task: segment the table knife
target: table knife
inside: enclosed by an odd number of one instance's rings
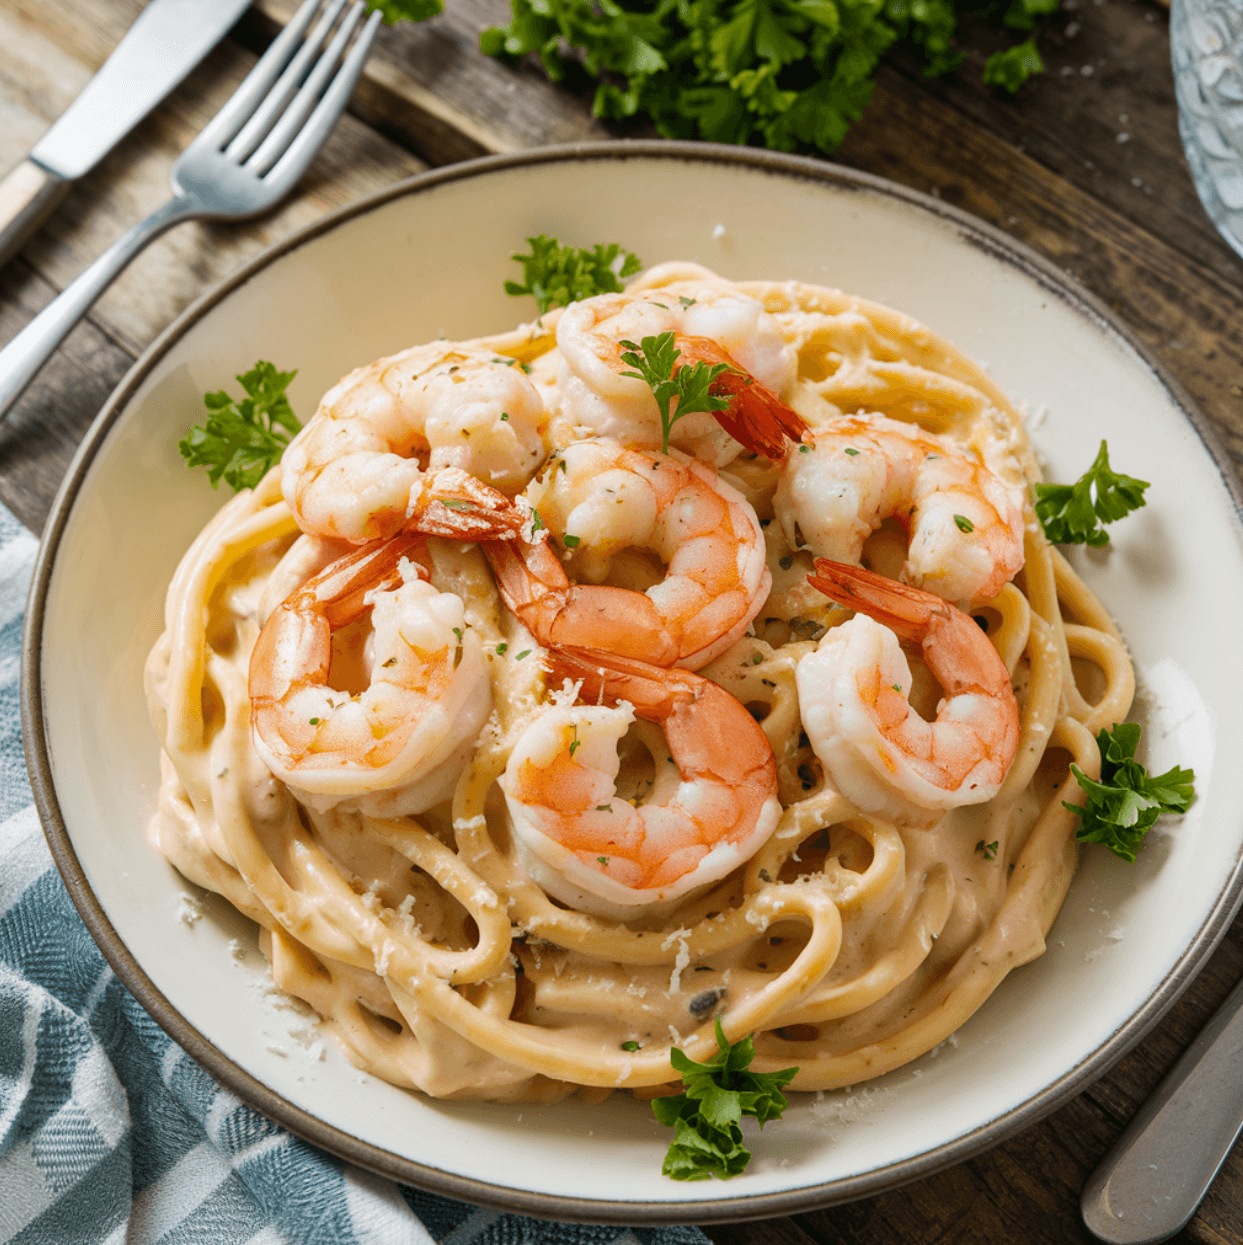
[[[1191,1218],[1243,1128],[1243,986],[1241,982],[1145,1103],[1086,1182],[1081,1197],[1082,1222],[1097,1239],[1112,1245],[1155,1245],[1175,1235]]]
[[[245,11],[251,0],[151,0],[93,79],[25,159],[0,182],[0,266],[4,265],[40,227],[73,181],[86,173],[198,64]]]

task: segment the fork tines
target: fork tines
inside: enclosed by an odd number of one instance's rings
[[[348,99],[365,62],[381,18],[377,11],[359,28],[367,8],[365,0],[306,0],[223,108],[193,144],[213,147],[231,161],[264,180],[281,180],[290,169],[302,170],[307,149],[317,149]]]

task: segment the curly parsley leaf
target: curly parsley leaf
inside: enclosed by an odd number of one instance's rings
[[[677,1180],[727,1179],[743,1173],[752,1154],[743,1144],[740,1121],[745,1114],[764,1124],[780,1117],[788,1102],[782,1091],[798,1073],[795,1067],[772,1073],[754,1073],[747,1070],[756,1053],[750,1036],[730,1045],[718,1017],[716,1021],[717,1054],[705,1063],[699,1064],[677,1049],[671,1051],[671,1066],[682,1075],[684,1091],[681,1095],[654,1099],[651,1106],[658,1120],[676,1130],[662,1167],[663,1173]]]
[[[209,479],[214,489],[222,477],[236,491],[254,487],[266,472],[279,461],[291,437],[302,428],[284,393],[297,371],[280,372],[269,362],[259,361],[250,371],[236,378],[248,396],[237,402],[224,390],[206,394],[203,401],[209,413],[203,425],[191,427],[186,438],[177,443],[179,450],[189,466],[207,466]]]
[[[1176,767],[1159,776],[1149,776],[1144,766],[1133,758],[1142,732],[1139,724],[1127,722],[1099,733],[1097,738],[1102,760],[1100,781],[1089,779],[1077,765],[1071,764],[1071,772],[1088,797],[1082,806],[1063,801],[1064,806],[1080,816],[1077,838],[1082,841],[1102,843],[1122,859],[1133,862],[1148,830],[1162,813],[1184,813],[1195,798],[1193,770]]]
[[[443,11],[443,0],[368,0],[368,10],[380,12],[385,24],[393,24],[400,20],[420,21],[438,14]]]
[[[1006,50],[993,53],[987,60],[983,74],[984,84],[1013,95],[1027,79],[1044,71],[1044,67],[1033,39],[1029,39]]]
[[[619,244],[597,245],[590,250],[563,246],[554,238],[542,235],[527,238],[532,253],[511,256],[523,266],[523,282],[504,281],[505,293],[515,296],[530,295],[536,299],[539,315],[543,314],[555,306],[565,306],[572,302],[602,293],[622,291],[622,280],[639,272],[642,265],[637,256],[621,248]]]
[[[1110,470],[1106,441],[1102,440],[1097,457],[1087,472],[1074,485],[1034,484],[1036,514],[1048,539],[1053,543],[1085,543],[1096,548],[1108,543],[1109,537],[1101,525],[1112,522],[1145,505],[1144,494],[1150,483]]]
[[[675,369],[680,355],[673,330],[659,335],[644,337],[639,345],[623,339],[619,344],[626,348],[621,354],[621,360],[637,370],[621,372],[622,376],[644,380],[651,388],[659,408],[663,432],[663,452],[668,453],[670,432],[673,424],[679,419],[694,412],[713,412],[727,409],[730,402],[711,393],[709,388],[719,375],[729,369],[727,364],[710,365],[702,361]],[[678,403],[671,413],[672,400],[676,398]]]

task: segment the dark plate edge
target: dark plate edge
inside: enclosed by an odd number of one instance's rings
[[[941,217],[956,226],[964,240],[1013,265],[1135,352],[1173,399],[1208,450],[1243,523],[1243,490],[1210,424],[1158,358],[1099,299],[1030,248],[960,210],[879,177],[810,158],[703,143],[645,140],[574,144],[478,159],[423,173],[339,209],[278,242],[192,304],[143,352],[93,421],[55,497],[33,571],[22,644],[21,696],[24,748],[34,796],[51,852],[74,904],[111,967],[162,1028],[199,1063],[251,1105],[307,1141],[374,1172],[450,1197],[549,1219],[600,1223],[701,1223],[763,1218],[826,1207],[890,1189],[955,1165],[1053,1111],[1143,1038],[1168,1010],[1218,944],[1243,900],[1243,846],[1230,878],[1195,937],[1147,1002],[1090,1056],[1023,1105],[931,1152],[839,1182],[778,1193],[675,1203],[590,1200],[511,1189],[429,1168],[348,1135],[277,1095],[206,1040],[159,992],[117,933],[90,888],[74,850],[56,798],[44,722],[40,659],[44,614],[56,553],[71,510],[95,456],[120,414],[163,354],[212,308],[268,265],[315,237],[395,199],[453,181],[512,168],[581,160],[655,158],[731,165],[885,195]]]

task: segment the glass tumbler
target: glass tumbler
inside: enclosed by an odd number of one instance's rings
[[[1171,0],[1171,51],[1178,108],[1180,133],[1199,198],[1212,221],[1235,252],[1243,258],[1243,0]]]

